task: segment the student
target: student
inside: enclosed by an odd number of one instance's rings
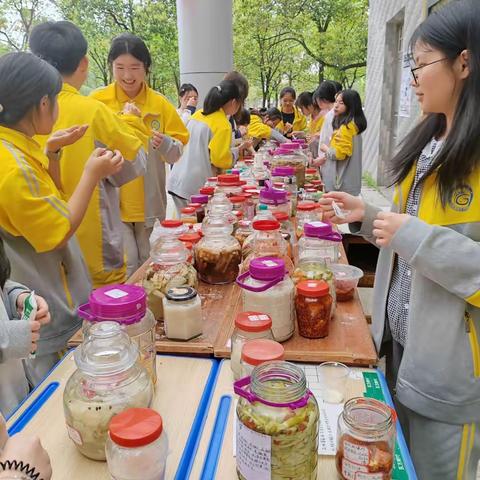
[[[179,92],[179,107],[176,111],[186,126],[192,114],[195,113],[198,102],[198,92],[195,86],[189,83],[186,83],[181,85]]]
[[[281,121],[277,124],[276,128],[287,137],[289,137],[296,132],[304,132],[307,128],[307,119],[295,105],[296,95],[294,88],[290,87],[284,87],[280,93],[280,103]]]
[[[174,165],[169,179],[168,190],[172,195],[178,211],[185,207],[189,202],[191,195],[196,194],[204,184],[207,178],[231,167],[233,163],[233,157],[231,149],[232,131],[228,116],[234,115],[239,110],[241,98],[237,86],[231,81],[224,80],[210,90],[205,98],[203,110],[197,110],[192,117],[187,127],[190,134],[190,140],[179,162]]]
[[[478,114],[480,107],[480,6],[476,0],[459,0],[430,15],[414,32],[411,42],[414,63],[412,85],[425,116],[405,139],[391,163],[395,187],[392,212],[383,212],[359,198],[338,192],[326,194],[322,202],[326,217],[337,223],[349,222],[352,233],[362,235],[381,248],[375,279],[372,332],[379,355],[387,352],[387,378],[396,397],[397,409],[418,476],[422,480],[456,479],[475,480],[480,457],[480,216],[480,121]],[[348,213],[344,221],[335,217],[331,205],[333,199]]]
[[[120,202],[127,259],[127,275],[131,275],[149,258],[150,250],[149,238],[156,219],[165,220],[167,202],[166,189],[166,164],[174,164],[180,157],[189,137],[187,129],[173,106],[165,97],[148,86],[147,79],[152,64],[150,53],[142,39],[130,33],[125,33],[115,37],[112,41],[108,57],[108,61],[113,71],[114,83],[93,92],[91,96],[103,103],[116,113],[124,111],[133,112],[139,116],[139,134],[148,153],[147,159],[146,174],[123,186],[120,191]]]
[[[84,218],[77,232],[78,240],[83,253],[95,288],[114,283],[120,283],[126,280],[126,273],[122,225],[118,203],[118,187],[145,173],[146,158],[142,143],[135,133],[125,122],[131,122],[133,126],[138,119],[130,115],[124,115],[122,119],[99,101],[81,95],[79,91],[86,80],[88,75],[87,42],[80,30],[72,23],[65,21],[42,23],[33,28],[29,41],[31,51],[54,66],[63,77],[63,86],[58,98],[59,104],[59,117],[54,127],[54,131],[76,125],[88,125],[88,130],[82,139],[63,150],[60,162],[62,169],[61,182],[67,198],[71,197],[81,177],[90,154],[97,147],[105,147],[111,150],[119,150],[127,161],[119,174],[102,180],[95,189]]]
[[[313,100],[318,107],[324,119],[320,130],[319,141],[319,147],[323,144],[329,145],[333,132],[333,128],[332,124],[334,117],[334,112],[333,110],[337,93],[342,90],[341,85],[337,82],[326,80],[324,80],[315,91],[313,95]],[[325,157],[322,153],[318,151],[317,156]]]
[[[321,110],[317,104],[313,99],[313,93],[309,92],[302,92],[298,97],[295,104],[297,108],[299,108],[304,116],[308,119],[307,128],[308,132],[310,136],[314,136],[319,133],[322,127],[324,119],[324,116],[326,112]]]
[[[337,93],[334,109],[333,130],[333,134],[329,145],[321,144],[319,149],[325,156],[326,160],[322,168],[322,179],[325,185],[325,191],[343,191],[355,195],[359,195],[361,190],[362,172],[362,149],[361,134],[367,127],[367,121],[363,112],[360,96],[355,90],[345,90]]]
[[[270,107],[272,108],[267,109],[265,113],[264,119],[264,123],[268,126],[272,128],[277,129],[277,127],[281,121],[282,119],[282,115],[279,109],[275,107]]]
[[[25,374],[22,359],[28,358],[30,353],[36,351],[41,327],[51,322],[47,303],[42,297],[35,295],[38,308],[35,318],[29,321],[19,320],[23,311],[25,299],[30,292],[27,288],[22,285],[9,280],[11,268],[10,263],[5,253],[3,242],[0,237],[0,385],[0,416],[8,417],[22,400],[28,395],[29,391],[28,381]]]
[[[29,287],[45,299],[50,309],[52,321],[42,328],[35,359],[24,360],[30,384],[36,385],[58,360],[58,352],[67,347],[67,342],[82,324],[76,313],[77,307],[87,301],[91,288],[89,276],[74,234],[82,221],[92,196],[100,180],[119,172],[124,164],[120,153],[100,148],[93,151],[84,167],[78,184],[66,202],[53,178],[58,178],[59,170],[58,151],[79,138],[76,130],[58,131],[46,141],[46,153],[32,137],[36,135],[49,135],[57,119],[58,113],[57,97],[62,87],[61,77],[51,65],[29,53],[11,53],[0,57],[0,231],[11,266],[11,279]]]
[[[237,71],[231,71],[226,73],[223,80],[232,81],[237,87],[239,91],[240,101],[240,107],[237,113],[241,111],[244,106],[249,93],[249,85],[248,81],[244,75]],[[236,114],[235,114],[231,116],[230,115],[229,120],[232,126],[233,140],[241,138],[243,136],[241,131],[238,128],[236,118]],[[233,150],[233,154],[236,161],[238,155],[236,150]]]
[[[289,140],[273,127],[267,124],[266,122],[272,122],[276,119],[278,123],[281,119],[281,114],[275,107],[275,112],[271,112],[271,116],[274,120],[270,120],[269,116],[265,123],[259,112],[255,110],[251,110],[250,121],[247,131],[248,135],[254,138],[254,142],[262,140],[273,140],[283,144]]]

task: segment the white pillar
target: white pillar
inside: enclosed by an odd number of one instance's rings
[[[181,83],[191,83],[198,89],[201,104],[208,90],[222,80],[224,74],[233,69],[232,0],[176,0],[180,72]]]

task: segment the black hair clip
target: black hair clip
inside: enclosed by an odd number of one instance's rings
[[[23,461],[19,461],[13,460],[14,461],[7,460],[3,462],[0,462],[0,465],[4,471],[12,470],[17,471],[23,473],[33,480],[44,480],[41,478],[39,478],[40,473],[36,471],[35,467],[31,467],[28,463],[24,465]]]

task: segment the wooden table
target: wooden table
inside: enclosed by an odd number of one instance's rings
[[[211,403],[191,473],[189,479],[200,480],[233,480],[237,478],[235,459],[233,455],[233,426],[235,406],[233,388],[233,377],[230,367],[230,363],[227,359],[221,364],[217,382],[212,395]],[[400,465],[399,472],[393,476],[393,480],[416,480],[415,472],[400,428],[397,421],[397,446],[396,457],[399,451],[402,459],[397,459],[397,464]],[[319,456],[317,479],[325,480],[337,479],[334,456]],[[347,397],[363,396],[366,388],[362,377],[355,379],[350,379],[347,388]],[[386,398],[386,402],[391,404],[391,398],[385,384],[377,385],[377,390],[382,392]],[[359,372],[367,371],[375,374],[375,370],[354,369]]]
[[[152,407],[162,415],[168,438],[170,452],[167,462],[166,479],[176,479],[183,480],[193,461],[197,439],[202,426],[218,367],[217,360],[186,357],[164,356],[158,355],[157,360],[158,379]],[[26,400],[8,421],[7,425],[11,434],[22,429],[27,433],[40,435],[43,445],[50,454],[55,480],[110,480],[106,463],[89,460],[80,454],[67,434],[63,411],[63,393],[66,382],[76,367],[71,352],[64,359]]]

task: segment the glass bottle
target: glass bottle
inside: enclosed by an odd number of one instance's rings
[[[304,225],[304,234],[300,239],[298,245],[298,256],[299,260],[306,258],[314,258],[324,259],[327,264],[338,263],[339,255],[339,250],[342,239],[342,235],[334,230],[330,223],[315,221],[313,222],[306,222]]]

